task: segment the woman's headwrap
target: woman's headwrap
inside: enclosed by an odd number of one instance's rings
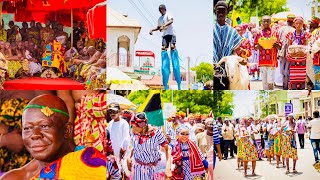
[[[294,22],[293,20],[294,23],[298,21],[302,21],[300,22],[304,23],[304,19],[300,16],[296,16],[298,17],[295,17]]]
[[[143,113],[137,113],[131,121],[130,119],[130,123],[135,126],[138,127],[144,127],[148,125],[148,120],[146,114],[142,112]]]
[[[176,130],[176,134],[178,134],[183,130],[188,130],[190,133],[190,131],[189,127],[184,124],[181,124],[181,126],[180,124]]]
[[[122,114],[122,116],[130,119],[130,121],[135,117],[134,113],[132,111],[128,110],[124,110]]]

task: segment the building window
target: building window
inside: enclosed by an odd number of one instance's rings
[[[315,101],[315,108],[316,110],[319,109],[320,105],[320,98],[316,98],[314,99]]]

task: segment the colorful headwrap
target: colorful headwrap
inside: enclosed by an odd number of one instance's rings
[[[181,124],[181,126],[180,124],[176,130],[176,134],[179,134],[182,130],[186,130],[190,131],[190,129],[188,128],[189,127],[184,124]]]
[[[56,112],[64,115],[68,117],[70,117],[68,112],[65,112],[61,110],[55,108],[51,108],[47,106],[45,106],[34,104],[30,104],[32,105],[28,105],[24,108],[24,112],[26,109],[35,108],[41,109],[41,111],[45,116],[49,117],[55,113],[53,112]]]
[[[178,118],[184,118],[186,115],[187,114],[181,111],[176,115],[180,117]]]
[[[300,16],[297,16],[294,20],[294,22],[298,21],[302,21],[300,22],[304,23],[304,19]]]
[[[137,127],[144,127],[148,125],[148,120],[146,114],[142,112],[143,113],[139,113],[134,116],[135,117],[131,119],[130,122],[133,125]]]
[[[131,121],[134,117],[134,113],[132,111],[128,110],[124,110],[122,114],[123,118],[124,117],[130,118]]]
[[[295,18],[295,15],[293,14],[289,14],[287,17],[287,21],[293,22]]]
[[[317,24],[320,24],[320,19],[318,17],[314,16],[313,16],[311,20],[313,22]]]

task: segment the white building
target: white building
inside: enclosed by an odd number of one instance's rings
[[[133,64],[135,50],[134,49],[134,45],[136,42],[141,29],[139,22],[137,20],[128,18],[128,16],[119,13],[107,6],[107,47],[107,56],[108,54],[107,60],[108,64],[106,65],[109,67],[119,68],[122,72],[134,72],[134,62]]]

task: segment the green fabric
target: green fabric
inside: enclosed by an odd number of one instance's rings
[[[159,127],[164,125],[163,114],[162,109],[159,109],[159,110],[147,112],[145,112],[148,119],[148,124],[155,125],[153,126],[157,126]]]
[[[23,111],[27,110],[25,109],[33,108],[37,108],[41,109],[46,107],[47,106],[42,106],[34,104],[30,105],[27,105],[24,109]],[[60,113],[67,116],[68,118],[69,116],[69,114],[68,113],[58,109],[54,108],[50,108],[51,110],[55,112]]]

